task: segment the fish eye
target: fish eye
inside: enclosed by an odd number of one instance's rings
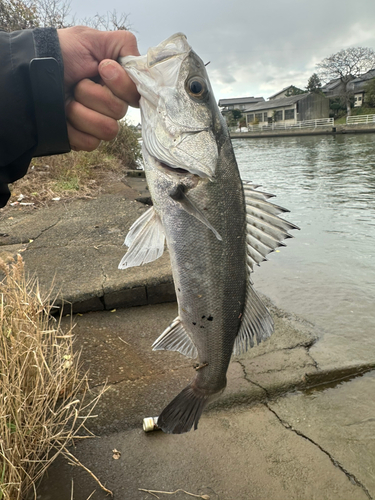
[[[208,89],[205,80],[199,77],[191,77],[187,82],[186,88],[191,97],[201,100],[205,98],[207,94]]]

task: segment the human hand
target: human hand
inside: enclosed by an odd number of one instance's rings
[[[66,94],[66,110],[69,141],[72,149],[91,151],[97,147],[101,140],[110,140],[117,136],[118,128],[117,120],[121,119],[126,113],[128,105],[138,107],[139,95],[134,84],[130,79],[125,71],[116,61],[118,57],[129,55],[139,55],[135,36],[128,31],[122,31],[104,32],[85,27],[74,27],[57,30],[64,63],[64,79]]]

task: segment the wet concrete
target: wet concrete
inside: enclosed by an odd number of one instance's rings
[[[147,208],[136,200],[144,186],[141,178],[135,178],[140,186],[120,185],[96,200],[82,200],[38,210],[7,211],[0,221],[0,254],[6,260],[19,251],[23,255],[28,272],[37,274],[44,292],[52,286],[60,301],[71,301],[75,312],[83,313],[75,316],[76,349],[82,349],[83,369],[89,369],[93,398],[106,382],[109,387],[96,408],[97,418],[90,420],[89,426],[99,437],[78,443],[74,452],[115,494],[116,499],[143,499],[154,498],[138,488],[172,491],[179,488],[221,500],[244,499],[352,499],[375,498],[374,483],[373,396],[373,378],[367,376],[306,396],[300,392],[371,370],[375,364],[334,363],[329,359],[315,358],[313,346],[319,344],[320,333],[310,324],[277,308],[264,297],[275,321],[275,333],[267,342],[232,360],[228,373],[228,386],[224,394],[203,415],[198,431],[181,436],[169,436],[159,432],[145,435],[141,427],[143,417],[158,415],[163,407],[195,376],[191,361],[174,352],[151,352],[152,342],[178,314],[174,299],[172,278],[167,252],[158,262],[123,273],[116,268],[125,250],[122,245],[125,234],[132,223]],[[92,499],[99,500],[106,497],[87,473],[59,459],[51,468],[39,489],[38,500],[86,500],[93,490],[97,490]],[[113,448],[122,452],[119,460],[113,460]],[[191,498],[182,492],[172,498]],[[71,497],[71,478],[74,482],[74,491]]]

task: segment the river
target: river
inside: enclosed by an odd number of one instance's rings
[[[262,185],[262,189],[277,195],[271,201],[289,209],[291,213],[284,217],[300,227],[301,231],[292,231],[294,238],[286,241],[287,247],[269,255],[269,262],[265,262],[252,274],[256,289],[268,296],[280,308],[293,312],[315,324],[322,336],[314,348],[320,357],[331,364],[340,364],[344,358],[355,364],[374,361],[375,340],[375,134],[361,135],[316,136],[250,139],[233,139],[233,144],[242,178]]]

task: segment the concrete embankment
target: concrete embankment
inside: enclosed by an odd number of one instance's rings
[[[375,497],[374,464],[374,421],[370,416],[375,409],[373,401],[366,398],[374,380],[370,374],[336,388],[331,402],[341,390],[336,405],[326,406],[326,391],[315,392],[312,400],[304,400],[302,392],[315,387],[324,388],[371,370],[375,363],[365,365],[348,360],[339,368],[312,356],[310,347],[319,340],[321,333],[305,321],[277,308],[264,297],[275,322],[275,333],[267,342],[232,360],[228,373],[228,385],[225,392],[202,417],[198,431],[182,436],[169,436],[159,432],[144,434],[141,427],[143,417],[158,416],[161,409],[195,376],[191,361],[174,352],[152,352],[151,343],[177,315],[168,251],[160,260],[143,267],[121,271],[116,268],[127,248],[121,245],[130,226],[148,207],[136,200],[149,197],[143,174],[136,173],[95,200],[78,200],[67,203],[58,202],[47,208],[14,207],[6,211],[0,220],[0,257],[6,260],[21,252],[29,274],[36,274],[45,293],[51,289],[66,313],[73,309],[77,349],[82,349],[83,368],[89,369],[93,397],[107,381],[108,387],[97,408],[97,418],[90,420],[90,429],[102,437],[79,443],[74,453],[115,493],[117,499],[147,499],[152,497],[141,489],[172,491],[179,489],[221,500],[274,499],[363,499]],[[71,497],[71,478],[74,478],[74,499],[85,500],[95,488],[94,500],[107,498],[93,479],[83,471],[58,461],[40,487],[39,500],[65,500]],[[122,452],[119,461],[112,458],[114,448]],[[192,498],[180,491],[172,498],[185,499]],[[341,435],[337,428],[339,422],[348,430]],[[353,444],[355,426],[360,427]],[[362,408],[360,416],[356,404]]]
[[[247,132],[231,132],[230,134],[231,138],[251,138],[274,137],[306,136],[327,135],[362,134],[375,133],[375,126],[366,125],[340,125],[333,127],[321,127],[314,129],[294,129],[272,130],[263,130]]]

